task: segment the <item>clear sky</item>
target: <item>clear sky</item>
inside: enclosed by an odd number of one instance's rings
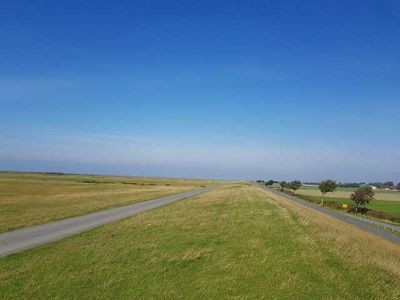
[[[232,1],[18,1],[3,1],[0,11],[0,169],[192,177],[243,178],[319,180],[325,178],[347,181],[400,180],[400,1],[388,1]]]

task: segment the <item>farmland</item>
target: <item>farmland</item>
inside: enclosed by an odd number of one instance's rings
[[[375,198],[379,201],[385,201],[400,202],[400,192],[395,191],[375,190]],[[327,193],[325,196],[328,198],[349,198],[351,193],[356,189],[354,188],[343,188],[339,187],[334,193]],[[314,196],[321,196],[321,192],[319,191],[318,186],[303,186],[296,192],[303,195]]]
[[[400,216],[400,192],[391,191],[377,190],[375,193],[375,199],[368,204],[367,203],[367,207],[373,210],[384,212],[392,214],[396,216]],[[350,204],[354,203],[350,199],[350,194],[356,189],[352,188],[338,188],[335,192],[326,194],[325,197],[328,200],[334,201],[340,203],[346,203]],[[317,201],[321,198],[321,194],[317,186],[302,186],[296,193],[300,195],[306,196],[313,200]]]
[[[65,298],[72,299],[93,298],[100,299],[113,298],[162,299],[237,298],[294,298],[299,299],[322,298],[353,299],[398,299],[400,295],[400,248],[396,245],[361,231],[351,226],[301,207],[285,199],[245,184],[234,184],[221,189],[175,203],[47,245],[0,259],[0,298]]]
[[[0,173],[0,232],[11,230],[30,225],[39,224],[109,208],[135,203],[173,194],[207,185],[213,181],[181,179],[157,178],[130,177],[94,176],[45,174],[13,173]]]

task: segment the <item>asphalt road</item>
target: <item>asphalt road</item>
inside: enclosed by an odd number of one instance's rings
[[[400,236],[390,232],[384,230],[377,227],[360,221],[344,214],[337,212],[333,210],[322,207],[308,201],[295,197],[289,195],[260,185],[259,186],[263,189],[297,203],[301,205],[319,212],[328,215],[346,223],[350,224],[364,231],[368,232],[397,244],[400,244]]]
[[[164,197],[139,203],[115,208],[58,221],[35,226],[28,227],[13,231],[0,234],[0,257],[15,253],[44,244],[59,240],[72,235],[118,220],[129,217],[144,211],[200,194],[222,187],[223,183],[206,187],[193,190],[174,195]]]

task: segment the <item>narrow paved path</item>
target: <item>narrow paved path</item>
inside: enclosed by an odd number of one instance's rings
[[[44,244],[62,239],[71,235],[91,229],[118,220],[129,217],[144,211],[170,203],[207,192],[221,187],[224,184],[219,184],[193,190],[174,195],[164,197],[139,203],[115,208],[66,219],[63,220],[25,228],[0,234],[0,257],[15,253]]]
[[[264,186],[258,185],[261,188],[267,191],[297,203],[301,205],[319,212],[328,215],[346,223],[353,225],[362,230],[373,234],[400,245],[400,236],[390,232],[384,230],[372,225],[363,222],[341,213],[335,211],[330,209],[325,208],[308,201],[295,197],[289,195],[279,191],[268,188]]]

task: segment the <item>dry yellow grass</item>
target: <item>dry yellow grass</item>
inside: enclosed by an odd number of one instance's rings
[[[298,215],[298,219],[301,224],[307,225],[311,225],[315,227],[315,234],[321,236],[324,241],[334,242],[332,249],[339,255],[349,258],[355,264],[366,264],[373,265],[393,273],[400,277],[400,246],[384,239],[363,231],[349,224],[347,224],[327,215],[322,214],[306,207],[300,205],[283,197],[277,195],[268,191],[262,190],[269,197],[284,207],[294,212]]]
[[[0,232],[30,225],[39,224],[100,210],[134,203],[178,193],[209,184],[209,181],[199,180],[188,180],[182,179],[126,177],[98,176],[56,175],[9,173],[0,173]]]

